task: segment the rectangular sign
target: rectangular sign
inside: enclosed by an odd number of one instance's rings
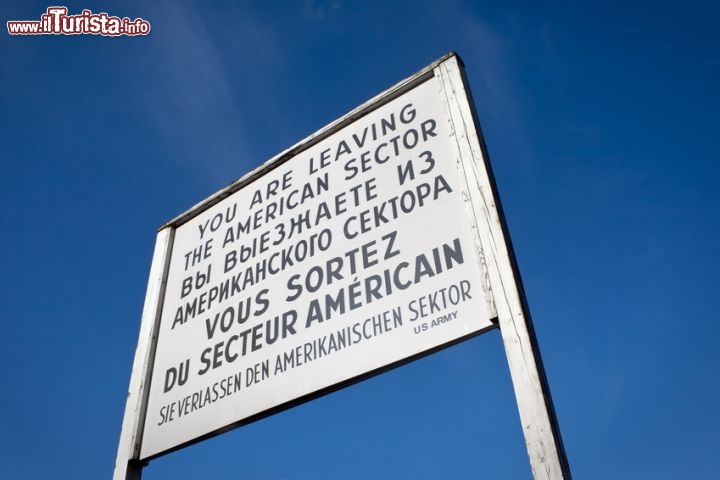
[[[430,70],[415,82],[386,95],[315,140],[300,142],[301,147],[263,167],[267,172],[195,215],[186,215],[174,230],[139,458],[148,459],[256,416],[493,327],[494,308],[491,301],[470,199],[451,117],[451,109],[439,78]]]

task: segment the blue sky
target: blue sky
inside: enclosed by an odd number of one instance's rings
[[[489,150],[531,309],[574,478],[713,478],[720,469],[717,438],[720,353],[717,307],[720,221],[719,61],[716,19],[720,11],[713,2],[429,2],[339,2],[66,2],[70,14],[90,10],[150,21],[150,36],[110,38],[89,35],[21,37],[3,34],[0,43],[0,188],[2,236],[0,367],[5,389],[0,397],[3,479],[108,478],[112,473],[156,227],[359,104],[453,49],[463,58]],[[142,478],[256,478],[260,479],[375,478],[531,478],[500,334],[495,331],[370,380],[151,462]],[[38,20],[50,3],[3,2],[1,20]]]

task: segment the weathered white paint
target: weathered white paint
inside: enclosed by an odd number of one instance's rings
[[[314,134],[298,143],[171,221],[160,229],[155,249],[137,349],[135,357],[114,476],[115,480],[140,479],[141,466],[138,459],[147,399],[146,385],[150,377],[170,253],[175,228],[203,212],[251,182],[281,165],[286,161],[373,110],[385,104],[434,75],[439,81],[445,112],[452,132],[453,148],[465,202],[465,212],[472,231],[475,249],[482,273],[485,298],[490,314],[498,318],[512,378],[534,479],[571,479],[523,292],[494,184],[483,140],[476,122],[458,58],[451,53],[380,94]]]
[[[440,78],[449,119],[452,126],[460,176],[465,182],[466,210],[476,236],[476,246],[485,263],[492,299],[498,319],[507,357],[532,470],[535,480],[571,479],[571,475],[560,437],[551,400],[518,273],[492,177],[486,150],[471,105],[470,98],[457,57],[453,56],[440,63],[433,71]]]
[[[445,117],[439,80],[430,73],[425,80],[301,152],[260,179],[178,226],[175,232],[149,396],[140,459],[151,459],[172,449],[223,431],[279,406],[300,400],[471,335],[497,328],[488,309],[482,262],[476,258],[472,230],[464,213],[460,179],[453,158],[449,125]],[[229,228],[220,226],[229,207],[253,216],[253,199],[268,183],[291,177],[294,187],[312,184],[322,174],[329,184],[320,196],[302,202],[308,212],[334,201],[354,186],[372,182],[375,195],[357,204],[348,199],[346,212],[323,219],[321,227],[333,241],[327,250],[318,249],[309,261],[298,260],[252,283],[230,300],[220,300],[189,322],[181,319],[188,304],[240,276],[239,269],[227,268],[227,252],[237,253],[238,243],[224,244]],[[271,372],[271,367],[291,352],[313,344],[317,339],[331,337],[340,328],[356,328],[372,317],[393,311],[405,321],[389,330],[303,363],[301,367]],[[296,297],[290,298],[290,280],[324,270],[329,263],[372,242],[380,251],[390,233],[398,256],[352,267],[341,261],[339,278],[321,283]],[[414,207],[387,221],[348,237],[346,226],[355,229],[353,220],[403,193],[415,193],[424,185],[429,193],[439,178],[447,188],[436,200],[430,194],[423,207]],[[455,242],[463,253],[463,262],[429,275],[420,275],[401,288],[390,277],[408,279],[405,268],[435,248]],[[249,268],[283,253],[298,240],[275,235],[277,225],[288,225],[299,213],[289,208],[267,224],[268,249],[250,254],[242,263]],[[383,119],[398,118],[397,130],[387,134],[369,134],[365,142],[341,161],[328,162],[320,172],[312,167],[323,151],[337,151],[339,142],[365,135]],[[345,309],[351,286],[360,287],[366,278],[381,278],[384,272],[393,291]],[[298,321],[289,337],[264,343],[264,326],[291,311]],[[310,325],[312,301],[346,297],[335,321],[316,321]],[[378,152],[383,145],[389,150],[387,159],[373,164],[356,176],[347,176],[348,159],[363,152]],[[196,409],[186,399],[217,388],[229,377],[246,388],[233,387],[232,394],[206,402]],[[238,301],[252,302],[261,291],[268,308],[235,323],[235,307]],[[392,156],[389,138],[407,138],[404,131],[415,133],[419,147],[402,147]],[[199,267],[190,264],[188,255],[204,242],[213,247]],[[431,308],[421,314],[417,301],[442,290],[442,297],[432,304],[440,308],[433,318]],[[250,329],[260,342],[247,350],[232,343]],[[246,373],[253,365],[267,365],[268,372],[259,382]],[[401,181],[396,172],[404,165],[415,165],[412,180]],[[185,289],[186,281],[199,273],[213,281]],[[211,318],[234,320],[226,329],[211,329]],[[250,230],[240,243],[247,244],[263,230]],[[457,302],[445,303],[445,290],[457,292]],[[211,363],[207,353],[220,351],[220,361]],[[185,412],[172,416],[176,405],[190,405]],[[429,121],[432,134],[418,134]],[[403,126],[401,111],[413,111]],[[458,293],[464,281],[467,297]],[[217,228],[206,227],[217,220]],[[306,237],[319,230],[303,232]]]
[[[151,374],[163,295],[165,287],[166,275],[173,241],[174,229],[170,227],[160,230],[157,234],[142,316],[139,336],[133,364],[125,410],[114,471],[113,480],[140,480],[142,466],[136,461],[138,457],[147,401],[147,384]]]

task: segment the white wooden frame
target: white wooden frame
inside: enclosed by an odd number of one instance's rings
[[[496,315],[507,357],[533,475],[536,480],[572,479],[570,472],[522,285],[485,146],[462,65],[457,55],[452,52],[370,100],[272,159],[163,226],[158,232],[131,378],[113,480],[140,480],[143,464],[138,461],[159,322],[175,228],[291,158],[372,110],[433,77],[437,78],[453,142],[452,146],[463,192],[466,214],[474,233],[475,250],[481,263],[485,293],[492,314]]]
[[[476,236],[476,245],[479,255],[484,261],[484,266],[507,357],[533,475],[536,480],[572,479],[562,441],[524,292],[486,149],[462,66],[457,56],[452,54],[437,65],[434,72],[441,84],[453,137],[461,183],[465,183],[464,197],[467,203],[467,211]]]
[[[173,244],[174,228],[166,227],[158,231],[150,271],[137,346],[133,365],[113,477],[114,480],[140,480],[142,465],[137,461],[140,451],[140,444],[145,417],[150,380],[160,319],[169,262]]]

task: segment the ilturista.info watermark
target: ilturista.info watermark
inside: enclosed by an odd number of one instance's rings
[[[140,18],[133,20],[111,16],[106,13],[93,13],[87,9],[76,15],[68,15],[68,8],[60,6],[48,7],[46,13],[42,15],[40,21],[7,21],[9,35],[65,35],[88,34],[108,36],[125,36],[146,35],[151,31],[150,23]]]

